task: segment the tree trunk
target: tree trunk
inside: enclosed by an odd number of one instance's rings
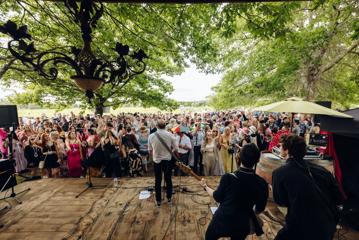
[[[306,82],[307,94],[305,100],[309,101],[313,101],[315,98],[316,94],[315,89],[316,91],[316,86],[318,79],[318,67],[313,64],[310,64],[308,67],[307,71]]]
[[[96,105],[95,108],[95,114],[98,115],[102,116],[104,112],[104,104],[102,103],[100,103]]]

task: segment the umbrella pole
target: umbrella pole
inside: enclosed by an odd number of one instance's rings
[[[291,135],[293,127],[294,121],[294,117],[295,113],[292,113],[291,124],[290,133]]]

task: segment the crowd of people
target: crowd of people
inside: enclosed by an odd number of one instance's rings
[[[43,177],[82,177],[86,175],[86,170],[88,166],[100,168],[101,177],[114,177],[114,184],[118,186],[118,179],[122,176],[140,176],[147,172],[152,161],[148,148],[148,141],[149,135],[157,130],[156,125],[160,118],[165,121],[165,129],[175,136],[180,161],[192,167],[194,172],[200,175],[222,175],[236,170],[240,149],[248,143],[255,143],[261,151],[270,150],[279,143],[279,136],[290,132],[291,118],[284,114],[268,114],[238,111],[222,112],[190,113],[176,114],[166,113],[148,114],[138,113],[100,116],[96,115],[76,115],[72,113],[68,115],[58,114],[52,117],[23,117],[19,119],[19,127],[11,133],[13,148],[13,156],[16,162],[16,172],[30,170],[32,175],[39,174]],[[296,116],[292,130],[295,134],[303,136],[309,131],[318,131],[308,116]],[[1,128],[0,133],[0,150],[2,158],[8,158],[9,132]],[[175,167],[174,171],[175,175],[184,174]]]
[[[309,132],[319,133],[320,129],[318,124],[314,124],[309,116],[294,116],[294,120],[285,114],[271,114],[237,111],[220,112],[169,114],[145,114],[141,113],[100,116],[96,115],[76,116],[72,114],[68,116],[58,115],[54,117],[20,118],[18,128],[10,133],[5,129],[0,129],[0,150],[2,158],[9,158],[9,148],[13,151],[16,172],[20,173],[25,170],[30,170],[32,175],[39,174],[43,177],[85,177],[88,169],[97,168],[101,176],[113,178],[115,187],[119,187],[119,178],[123,176],[141,176],[150,170],[149,163],[154,166],[156,202],[158,208],[162,202],[161,190],[162,174],[164,173],[167,201],[171,205],[172,189],[172,172],[176,175],[186,175],[174,164],[176,160],[190,166],[196,174],[205,176],[214,175],[222,176],[217,190],[208,187],[204,178],[200,183],[204,190],[220,204],[208,227],[205,238],[209,240],[224,237],[244,240],[253,230],[258,236],[264,234],[255,215],[264,211],[270,189],[272,189],[274,201],[279,205],[288,208],[285,224],[275,238],[276,240],[289,239],[320,239],[331,240],[334,234],[339,217],[336,206],[342,203],[342,196],[332,174],[323,168],[312,164],[304,160],[307,150],[305,139]],[[286,160],[286,164],[273,171],[273,183],[270,187],[265,179],[255,173],[255,169],[262,151],[270,151],[274,148],[279,149],[281,157]]]

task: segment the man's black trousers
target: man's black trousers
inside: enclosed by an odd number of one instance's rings
[[[155,181],[155,185],[156,201],[159,202],[161,201],[161,188],[162,176],[162,172],[164,173],[164,177],[166,184],[167,199],[171,199],[172,195],[172,171],[174,162],[170,160],[163,160],[159,163],[154,163]]]

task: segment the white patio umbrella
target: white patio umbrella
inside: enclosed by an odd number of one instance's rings
[[[259,107],[257,107],[253,109],[254,111],[273,112],[278,112],[297,113],[310,114],[325,115],[338,117],[343,118],[354,118],[351,116],[332,109],[324,107],[318,104],[312,102],[306,101],[301,100],[303,99],[295,98],[289,98],[288,100],[282,101],[277,102]]]
[[[266,105],[252,109],[255,111],[272,112],[283,112],[292,113],[291,126],[291,131],[293,126],[294,116],[295,113],[312,114],[322,115],[333,116],[341,118],[354,118],[351,116],[332,109],[328,108],[312,102],[307,101],[303,101],[301,98],[289,98],[285,101],[281,101]]]

